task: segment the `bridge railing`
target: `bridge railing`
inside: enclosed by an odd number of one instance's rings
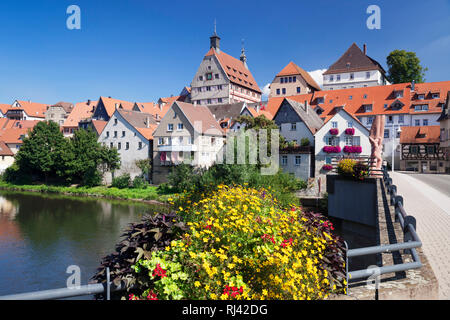
[[[404,203],[403,197],[397,194],[397,187],[393,184],[388,172],[384,166],[382,171],[382,178],[385,184],[387,191],[390,196],[390,202],[395,208],[395,221],[400,223],[404,236],[404,242],[400,243],[367,247],[352,249],[348,249],[347,243],[345,243],[346,249],[346,277],[347,295],[348,293],[348,283],[350,279],[360,279],[369,277],[375,274],[379,275],[404,271],[414,269],[421,268],[422,264],[416,249],[422,246],[422,242],[416,232],[416,221],[414,217],[407,215],[403,205]],[[382,253],[397,252],[404,249],[404,253],[411,254],[413,262],[384,266],[377,269],[366,269],[349,271],[348,258],[360,256],[372,255]]]
[[[125,290],[125,286],[121,284],[122,285],[117,286],[110,282],[110,273],[109,268],[106,268],[106,282],[103,284],[92,284],[48,290],[39,291],[17,294],[8,295],[4,296],[0,296],[0,300],[44,300],[61,299],[82,296],[98,294],[103,294],[106,300],[110,300],[110,293]]]

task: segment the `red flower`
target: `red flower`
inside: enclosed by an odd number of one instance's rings
[[[159,277],[163,278],[167,276],[166,274],[166,270],[162,269],[160,265],[161,264],[157,264],[155,269],[153,270],[153,274],[154,278],[156,276],[161,276]]]

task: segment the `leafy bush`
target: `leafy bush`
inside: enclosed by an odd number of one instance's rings
[[[192,197],[197,196],[193,201],[198,200],[201,194],[216,190],[218,185],[224,184],[229,186],[236,185],[244,185],[255,188],[271,188],[278,200],[287,205],[298,203],[298,200],[292,192],[308,187],[306,181],[298,179],[291,175],[280,170],[275,175],[261,175],[260,170],[257,165],[219,164],[215,164],[206,170],[204,169],[195,169],[190,166],[185,164],[181,164],[173,169],[172,173],[169,176],[169,182],[175,191],[181,193],[183,192],[190,193]]]
[[[301,146],[309,146],[310,144],[310,142],[308,138],[302,138],[301,141]]]
[[[146,188],[148,184],[146,180],[142,177],[140,176],[136,176],[133,180],[133,184],[132,182],[133,188],[139,189],[143,189]]]
[[[147,278],[148,287],[141,288],[141,293],[130,299],[302,299],[324,299],[331,293],[343,292],[345,284],[341,271],[345,268],[342,252],[341,242],[330,233],[331,225],[320,216],[302,215],[300,209],[295,207],[285,210],[279,206],[268,190],[239,187],[230,187],[219,185],[217,191],[195,203],[186,202],[186,207],[179,207],[179,212],[190,227],[179,239],[173,241],[163,250],[144,256],[133,267],[139,277]]]
[[[129,188],[131,184],[131,179],[130,174],[127,173],[120,176],[114,178],[113,177],[111,186],[120,189]]]
[[[127,289],[126,292],[122,292],[112,293],[112,298],[117,299],[124,299],[129,297],[130,292],[135,292],[133,287],[142,288],[152,285],[152,280],[148,276],[138,277],[133,267],[143,256],[149,259],[153,257],[152,252],[163,249],[170,245],[171,241],[179,236],[182,232],[186,230],[186,226],[174,212],[169,214],[157,214],[154,216],[145,216],[140,223],[131,224],[128,230],[123,234],[124,238],[116,247],[116,251],[102,259],[101,266],[97,269],[97,273],[92,278],[95,282],[102,283],[106,283],[106,277],[105,273],[106,267],[110,267],[110,279],[115,285],[124,284]],[[96,298],[101,299],[103,295],[97,295]],[[143,290],[137,289],[141,294]]]

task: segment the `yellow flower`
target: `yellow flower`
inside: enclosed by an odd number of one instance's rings
[[[202,284],[198,281],[195,281],[194,283],[195,287],[200,287],[201,285]]]

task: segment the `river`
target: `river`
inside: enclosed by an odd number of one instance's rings
[[[70,197],[32,193],[0,191],[0,296],[10,294],[67,287],[66,282],[70,274],[66,273],[68,266],[77,265],[81,271],[81,284],[87,284],[99,265],[102,257],[112,252],[129,223],[137,222],[146,214],[151,214],[157,208],[143,203],[76,197]]]

